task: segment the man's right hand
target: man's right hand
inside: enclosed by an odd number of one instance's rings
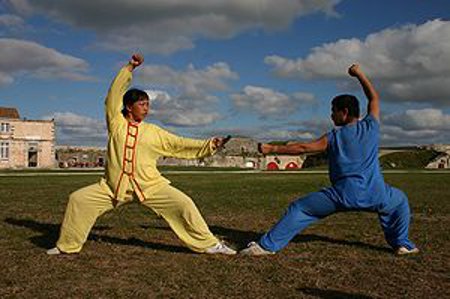
[[[348,72],[350,76],[356,77],[359,81],[361,85],[368,100],[368,113],[378,120],[380,119],[380,111],[379,96],[377,92],[370,81],[366,76],[361,69],[358,64],[354,64],[349,67]]]
[[[362,72],[359,65],[358,64],[354,64],[350,66],[348,70],[349,75],[354,77],[358,77]]]
[[[130,65],[134,68],[135,68],[142,64],[144,60],[144,58],[141,54],[137,53],[136,53],[134,54],[133,54],[129,62]]]

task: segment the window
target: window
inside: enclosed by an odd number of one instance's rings
[[[10,130],[10,124],[8,123],[1,123],[0,130],[0,132],[9,132]]]
[[[0,142],[0,159],[9,159],[9,142]]]

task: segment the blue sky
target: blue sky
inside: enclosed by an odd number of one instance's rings
[[[296,0],[173,0],[125,1],[121,0],[99,1],[72,0],[60,1],[0,0],[0,106],[17,107],[22,117],[30,119],[56,119],[58,144],[104,146],[106,138],[103,111],[103,100],[111,79],[134,51],[145,55],[145,64],[135,72],[133,86],[147,90],[152,99],[152,112],[147,121],[156,123],[178,134],[193,137],[220,135],[248,136],[260,140],[307,140],[318,137],[333,127],[329,115],[331,98],[340,93],[353,93],[359,97],[364,112],[366,101],[355,81],[346,74],[347,67],[354,62],[359,63],[382,95],[382,145],[401,145],[450,143],[450,2],[443,0],[418,1]]]

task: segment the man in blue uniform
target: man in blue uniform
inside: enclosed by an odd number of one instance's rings
[[[260,255],[273,254],[285,247],[293,237],[314,222],[336,212],[353,210],[378,212],[381,225],[387,242],[398,255],[412,254],[420,252],[408,238],[408,233],[410,218],[410,211],[406,195],[400,190],[385,183],[380,170],[378,154],[380,110],[379,96],[369,80],[357,65],[352,65],[348,71],[350,75],[357,78],[361,85],[368,100],[368,112],[365,118],[359,120],[359,103],[356,97],[349,95],[339,95],[333,99],[331,118],[337,128],[314,141],[307,143],[289,143],[285,145],[278,145],[262,144],[260,149],[263,154],[277,153],[282,154],[299,154],[315,152],[328,151],[329,163],[329,175],[332,186],[307,195],[295,201],[290,205],[282,218],[257,242],[252,242],[240,253],[250,255]]]

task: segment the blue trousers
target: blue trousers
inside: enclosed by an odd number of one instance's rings
[[[284,215],[268,232],[263,235],[259,241],[260,246],[267,250],[274,252],[278,251],[285,247],[295,236],[311,224],[331,214],[342,211],[358,210],[358,207],[353,207],[347,203],[343,204],[340,199],[332,195],[336,192],[329,192],[333,187],[317,192],[311,193],[291,203]],[[410,211],[407,197],[401,190],[388,186],[387,198],[380,202],[365,210],[373,211],[378,213],[381,226],[384,232],[385,238],[388,244],[394,249],[405,245],[409,250],[416,247],[408,238],[408,234],[410,219]]]

